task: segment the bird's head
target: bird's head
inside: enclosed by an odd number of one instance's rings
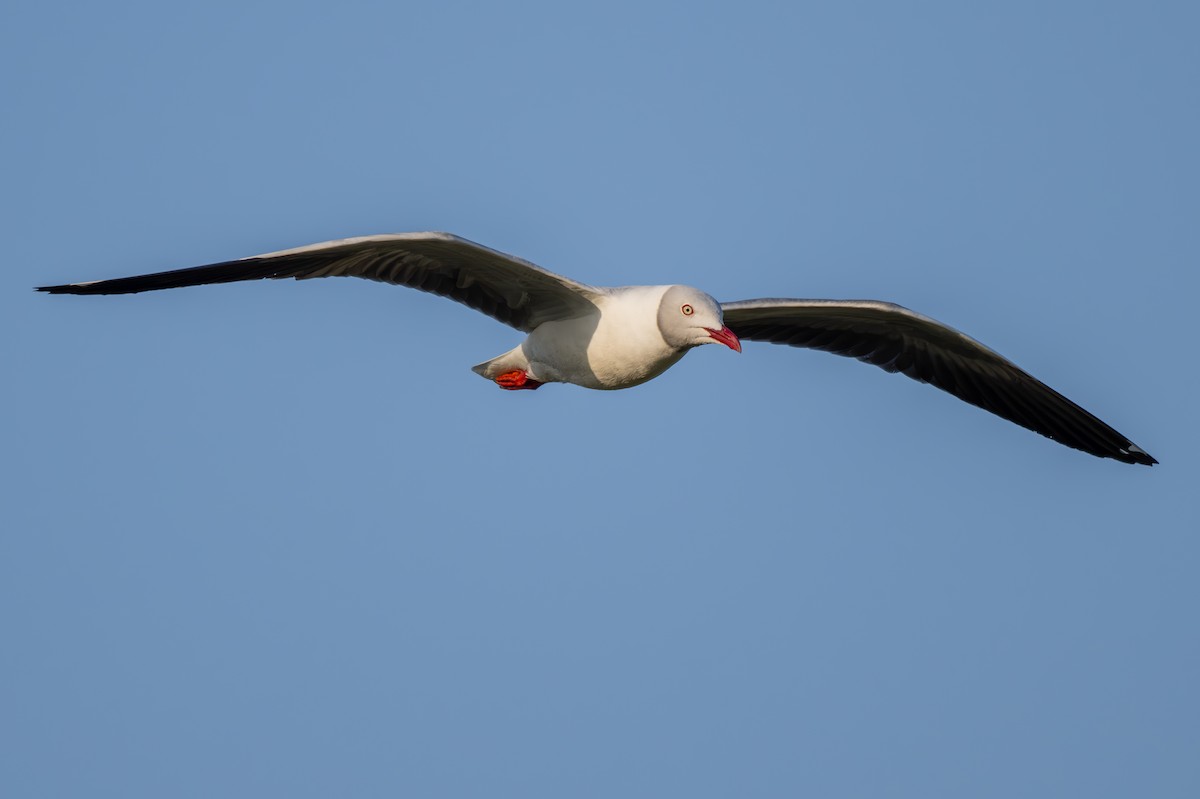
[[[658,326],[665,341],[670,345],[679,349],[686,349],[704,344],[720,343],[740,353],[741,347],[738,337],[724,325],[722,311],[718,302],[709,295],[697,289],[685,286],[672,286],[663,295],[658,311]]]

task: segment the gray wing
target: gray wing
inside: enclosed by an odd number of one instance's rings
[[[527,333],[545,321],[577,317],[595,310],[592,300],[600,291],[542,269],[530,263],[447,233],[428,232],[370,236],[331,241],[227,262],[117,279],[44,287],[37,290],[55,294],[121,294],[198,285],[260,279],[305,279],[336,276],[358,277],[399,285],[443,296],[468,306]]]
[[[855,358],[932,385],[999,416],[1075,449],[1129,463],[1152,465],[1158,461],[1102,421],[980,343],[946,325],[895,304],[861,300],[758,299],[722,304],[725,323],[739,338],[810,348]]]

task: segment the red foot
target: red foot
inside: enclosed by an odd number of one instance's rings
[[[503,389],[510,390],[534,390],[540,387],[543,383],[528,377],[527,373],[522,370],[515,370],[499,375],[495,379],[496,384]]]

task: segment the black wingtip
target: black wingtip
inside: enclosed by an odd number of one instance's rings
[[[51,294],[90,295],[116,293],[107,289],[107,285],[113,281],[95,281],[95,282],[36,287],[35,291]]]
[[[1129,463],[1151,466],[1158,464],[1157,460],[1135,445],[1131,445],[1126,453]]]
[[[1157,460],[1144,450],[1126,439],[1124,444],[1118,445],[1115,453],[1097,453],[1120,461],[1124,463],[1151,466],[1158,464]]]

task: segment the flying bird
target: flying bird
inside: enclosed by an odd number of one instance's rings
[[[52,294],[120,294],[245,280],[350,276],[390,283],[448,297],[529,335],[516,348],[473,367],[475,372],[507,390],[529,390],[554,381],[607,390],[629,388],[659,376],[695,346],[718,343],[740,353],[743,339],[816,349],[860,360],[937,387],[965,401],[1072,448],[1126,463],[1152,465],[1158,461],[1104,422],[977,341],[948,326],[896,304],[867,300],[755,299],[721,303],[696,288],[681,285],[604,288],[587,285],[448,233],[422,232],[348,238],[204,266],[115,279],[37,288]]]

